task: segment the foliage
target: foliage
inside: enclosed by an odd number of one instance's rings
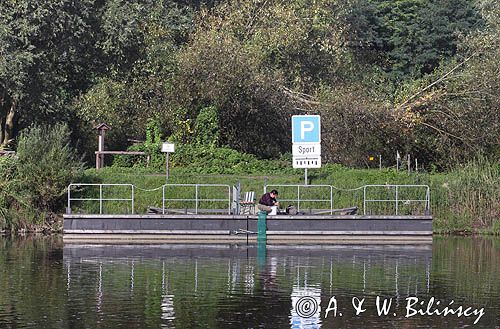
[[[63,204],[67,186],[81,175],[82,165],[69,143],[69,138],[70,132],[66,125],[61,124],[57,124],[50,127],[33,126],[21,134],[17,151],[18,159],[16,177],[22,181],[22,188],[29,192],[31,205],[41,210],[48,211],[60,209]]]
[[[45,1],[34,4],[30,1],[22,0],[18,1],[2,1],[0,5],[0,129],[2,137],[11,138],[16,130],[18,122],[21,126],[28,126],[33,122],[68,121],[67,103],[83,89],[89,86],[91,78],[100,70],[99,48],[94,47],[96,33],[95,32],[97,22],[94,13],[100,9],[100,1],[86,0],[76,2],[68,0]]]
[[[258,160],[254,155],[241,153],[229,148],[223,147],[216,148],[203,146],[199,146],[194,144],[188,144],[177,147],[175,152],[172,157],[172,165],[178,167],[182,167],[184,171],[190,172],[203,173],[207,174],[212,173],[226,174],[247,173],[266,173],[279,171],[290,172],[289,163],[279,160]]]
[[[472,159],[478,154],[488,155],[491,159],[497,159],[500,151],[500,110],[500,69],[498,65],[500,58],[500,30],[497,22],[487,21],[487,29],[470,35],[462,40],[459,49],[460,57],[455,61],[450,62],[405,92],[404,100],[398,110],[400,119],[407,127],[414,141],[412,147],[424,150],[427,154],[426,162],[432,162],[441,167],[450,167],[450,163],[463,162]]]
[[[460,229],[469,231],[473,231],[482,228],[492,228],[497,226],[500,219],[500,166],[496,163],[480,157],[450,172],[443,181],[436,179],[436,186],[432,186],[436,190],[435,197],[441,205],[437,210],[436,217],[440,218],[438,227],[445,227],[449,230],[456,230]]]
[[[95,149],[95,125],[104,122],[112,127],[106,137],[107,150],[125,150],[130,140],[145,140],[150,120],[157,121],[158,133],[178,143],[194,143],[208,147],[223,146],[264,159],[278,158],[290,150],[290,116],[296,114],[321,114],[323,122],[323,154],[327,161],[365,167],[368,154],[381,154],[383,160],[392,159],[396,150],[418,156],[419,163],[427,167],[448,168],[458,161],[471,159],[480,152],[495,160],[500,154],[498,67],[499,13],[498,1],[486,0],[469,1],[371,0],[294,0],[286,2],[274,0],[251,0],[205,1],[101,0],[32,2],[25,0],[3,1],[0,6],[0,141],[12,147],[16,131],[35,123],[68,122],[72,131],[72,144],[92,162]],[[153,167],[159,167],[163,159],[160,153],[152,158]],[[127,165],[142,165],[143,158],[130,158]],[[139,151],[150,147],[146,145],[131,147]]]
[[[198,173],[209,174],[216,173],[220,174],[257,173],[290,172],[295,172],[290,167],[291,159],[285,157],[275,160],[259,160],[255,155],[242,153],[226,147],[217,147],[198,144],[176,144],[175,148],[175,152],[170,155],[170,166],[178,170],[193,173]],[[165,154],[160,152],[161,146],[161,142],[157,147],[151,148],[147,148],[145,142],[129,147],[129,151],[144,151],[151,157],[147,169],[154,172],[165,170]],[[146,162],[144,157],[120,155],[115,157],[113,165],[116,168],[125,167],[146,168]]]
[[[213,147],[217,146],[219,138],[220,133],[218,113],[215,107],[202,108],[196,119],[195,130],[194,132],[195,136],[195,143],[204,146],[209,147]]]
[[[278,1],[229,1],[221,4],[210,11],[202,11],[199,23],[189,43],[180,53],[178,59],[179,68],[174,79],[179,92],[176,100],[181,107],[188,109],[188,114],[192,119],[200,107],[214,106],[219,110],[220,133],[220,144],[229,146],[243,152],[256,154],[261,157],[274,157],[290,148],[289,121],[292,114],[311,109],[308,105],[301,104],[296,100],[301,93],[294,93],[295,89],[305,92],[313,91],[315,86],[324,80],[333,81],[345,78],[354,71],[350,69],[349,53],[344,45],[345,37],[341,28],[343,13],[348,10],[348,5],[326,0],[322,1],[294,1],[286,3]]]
[[[84,140],[91,141],[96,133],[91,129],[102,121],[113,127],[107,136],[107,149],[122,150],[127,147],[127,139],[144,139],[144,134],[147,129],[148,120],[152,119],[158,121],[163,134],[169,135],[179,130],[183,117],[182,112],[173,109],[169,102],[173,89],[171,81],[176,65],[174,59],[180,43],[186,38],[186,34],[191,27],[192,13],[189,7],[177,5],[171,2],[141,1],[124,2],[120,1],[109,1],[105,15],[114,18],[105,22],[103,27],[106,33],[101,45],[109,57],[108,64],[111,73],[97,80],[93,87],[79,97],[73,104],[74,115],[78,118],[78,126]],[[119,23],[124,20],[131,23],[123,30]],[[94,148],[83,149],[90,155]]]
[[[12,209],[14,205],[22,204],[24,201],[22,197],[18,192],[16,188],[19,182],[15,179],[16,159],[13,157],[0,157],[0,228],[12,227],[19,218]]]
[[[333,90],[324,88],[319,97],[322,103],[319,107],[321,111],[323,129],[322,140],[327,146],[322,154],[327,162],[339,163],[354,166],[368,167],[368,157],[381,154],[384,164],[390,166],[397,151],[406,151],[403,125],[397,121],[394,113],[387,104],[375,95],[370,95],[365,86],[352,84]]]
[[[356,39],[359,56],[366,56],[390,74],[394,79],[399,80],[412,76],[418,78],[425,74],[432,73],[445,58],[451,58],[457,51],[459,37],[481,27],[482,21],[478,11],[471,1],[463,0],[439,1],[399,0],[395,1],[379,0],[372,0],[368,1],[360,1],[359,6],[354,12],[355,17],[351,32]]]
[[[33,126],[21,133],[18,145],[17,157],[7,162],[2,161],[2,167],[7,166],[4,175],[9,176],[1,184],[0,206],[3,218],[8,220],[3,223],[9,228],[28,228],[35,224],[42,226],[46,223],[45,215],[61,209],[64,204],[67,186],[82,175],[82,165],[69,144],[69,131],[66,125],[56,124],[51,127]],[[54,219],[48,218],[47,223]],[[13,217],[12,212],[17,212]],[[13,222],[14,218],[18,222]]]

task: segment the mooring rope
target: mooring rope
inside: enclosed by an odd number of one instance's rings
[[[341,188],[331,185],[332,188],[340,191],[355,191],[360,190],[364,188],[365,188],[366,185],[351,189],[345,189]]]
[[[161,186],[156,188],[150,189],[145,189],[138,187],[134,185],[133,184],[134,188],[136,188],[138,190],[146,192],[152,192],[162,189],[164,185]]]

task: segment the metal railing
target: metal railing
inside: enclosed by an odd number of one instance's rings
[[[278,189],[290,196],[290,189],[296,194],[296,198],[279,199],[283,202],[294,202],[298,211],[306,204],[312,204],[329,205],[318,209],[331,214],[335,212],[333,194],[334,189],[340,191],[358,191],[363,190],[363,214],[367,215],[374,211],[384,211],[384,215],[394,214],[399,216],[403,211],[407,214],[424,211],[425,215],[430,215],[430,187],[426,185],[366,185],[353,189],[343,190],[331,185],[309,185],[265,184],[264,193],[272,187]],[[200,204],[209,202],[227,204],[227,213],[231,215],[231,186],[224,184],[165,184],[157,189],[162,189],[162,207],[161,212],[165,214],[167,202],[182,204],[182,208],[188,208],[184,205],[189,202],[194,204],[194,213],[197,214],[207,208],[200,208]],[[135,214],[134,205],[136,187],[132,184],[98,184],[77,183],[68,185],[67,213],[72,214],[71,204],[75,201],[92,201],[99,202],[99,214],[103,214],[103,202],[122,201],[130,202],[131,213]],[[77,187],[87,187],[98,187],[98,197],[73,197],[72,190]],[[104,191],[105,187],[126,187],[130,189],[129,197],[105,197]],[[178,189],[193,189],[186,192]],[[323,198],[313,197],[317,195],[324,196]],[[217,210],[225,212],[224,208]],[[369,207],[375,204],[380,206]]]
[[[296,198],[292,199],[280,199],[280,201],[292,202],[296,202],[297,210],[300,211],[301,203],[303,204],[307,202],[311,203],[325,203],[329,202],[330,208],[326,210],[333,214],[334,210],[333,190],[348,192],[363,190],[363,214],[367,215],[370,203],[378,203],[393,204],[392,208],[389,212],[399,215],[403,206],[407,208],[412,204],[419,203],[423,204],[425,216],[430,214],[430,187],[427,185],[365,185],[358,188],[350,189],[342,189],[329,185],[288,185],[270,184],[264,186],[264,194],[271,187],[279,189],[282,188],[296,188]],[[329,194],[322,193],[328,197],[322,199],[312,198],[301,198],[301,191],[308,190],[319,189],[324,188],[329,189]],[[374,189],[378,189],[385,192],[384,197],[380,197],[380,192],[378,198],[371,198],[369,192]],[[418,189],[424,189],[425,193],[421,193],[420,196],[413,196],[419,194]],[[389,215],[389,213],[384,213],[384,215]],[[407,192],[411,189],[412,193]],[[402,190],[407,193],[401,193]]]
[[[199,210],[199,206],[201,202],[227,202],[228,215],[231,213],[231,190],[229,185],[221,184],[166,184],[162,186],[162,213],[165,214],[166,205],[166,201],[181,202],[195,202],[195,214],[198,214]],[[194,188],[194,198],[167,198],[166,189],[170,187],[175,188]],[[221,198],[207,198],[201,197],[203,191],[199,189],[210,188],[215,187],[221,187],[227,190],[227,197]]]
[[[271,184],[267,185],[264,185],[264,193],[267,193],[267,190],[270,186],[277,189],[284,188],[297,188],[297,199],[280,199],[279,201],[297,202],[297,210],[300,211],[301,202],[304,203],[308,202],[311,203],[329,203],[330,206],[328,210],[333,215],[333,186],[329,185],[288,185],[284,184],[280,185],[276,184]],[[301,199],[301,190],[308,189],[309,191],[314,188],[319,189],[325,189],[329,190],[329,194],[326,194],[327,198],[321,199]]]
[[[103,201],[131,201],[131,213],[134,214],[134,206],[135,186],[132,184],[101,184],[79,183],[74,184],[69,184],[68,187],[67,210],[67,214],[71,214],[71,201],[99,201],[99,214],[103,214]],[[92,186],[99,187],[99,198],[71,198],[71,191],[73,187],[82,187],[85,186]],[[103,187],[117,187],[115,186],[126,187],[130,187],[131,191],[131,198],[103,198]]]
[[[367,215],[368,203],[379,203],[394,204],[395,215],[399,215],[401,204],[407,206],[413,203],[424,203],[424,208],[425,214],[430,214],[430,187],[427,185],[365,185],[363,188],[363,209],[364,215]],[[421,189],[425,189],[425,195],[423,199],[415,199],[410,195],[406,195],[407,197],[401,195],[401,190],[409,188],[414,190]],[[382,198],[373,199],[369,199],[367,195],[369,189],[379,189],[379,193],[383,187],[384,194],[389,198],[380,199]]]

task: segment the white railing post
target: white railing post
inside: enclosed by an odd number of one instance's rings
[[[165,214],[165,189],[166,185],[163,185],[162,188],[162,214]]]
[[[69,184],[68,189],[67,205],[66,214],[71,214],[71,188],[72,184]]]
[[[100,190],[100,195],[99,199],[100,207],[100,214],[102,214],[103,206],[103,190],[102,192],[103,185],[101,184],[99,184]]]
[[[395,209],[396,213],[395,214],[397,217],[398,213],[398,185],[396,185],[395,188],[395,207],[396,205]]]
[[[427,214],[430,214],[431,213],[430,206],[430,187],[428,186],[427,185],[426,201],[427,199],[426,206],[427,209],[426,210]]]
[[[298,206],[297,207],[297,211],[300,211],[300,185],[297,185],[297,202]]]
[[[334,187],[330,186],[330,215],[333,215],[333,188]]]
[[[132,208],[132,214],[134,214],[135,213],[134,208],[135,192],[134,185],[131,184],[132,194],[131,206]]]
[[[227,189],[228,187],[228,214],[231,214],[231,188],[228,184]]]
[[[198,184],[195,184],[195,214],[198,214]]]
[[[366,184],[363,188],[363,214],[366,215],[366,192],[367,186]]]

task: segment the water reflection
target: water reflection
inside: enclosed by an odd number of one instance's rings
[[[406,299],[411,296],[425,302],[433,297],[446,305],[450,302],[476,308],[484,307],[484,315],[475,328],[498,328],[500,321],[498,302],[500,295],[500,239],[436,238],[432,245],[412,246],[295,246],[268,245],[264,257],[257,245],[165,245],[140,246],[92,245],[62,245],[61,240],[49,238],[0,239],[0,328],[117,328],[323,328],[452,328],[473,326],[474,317],[440,316],[423,316],[405,317]],[[392,303],[389,314],[378,316],[376,307],[377,297]],[[357,316],[352,304],[354,297],[364,301],[365,312]],[[336,313],[331,310],[326,314],[327,308],[336,306]]]
[[[73,273],[71,269],[78,265],[86,273],[97,273],[96,283],[97,287],[96,313],[101,314],[103,310],[103,302],[118,303],[117,296],[124,292],[112,287],[104,289],[110,296],[103,295],[103,284],[115,282],[128,272],[128,293],[133,296],[136,288],[141,290],[141,294],[157,289],[155,282],[156,272],[161,271],[161,301],[158,307],[162,327],[171,328],[189,323],[196,325],[198,318],[209,311],[216,316],[210,321],[229,327],[238,327],[245,322],[250,327],[262,325],[270,320],[281,327],[298,328],[321,328],[323,324],[337,325],[332,319],[323,319],[322,312],[333,295],[337,296],[339,304],[344,306],[346,315],[351,311],[346,307],[351,303],[350,297],[354,293],[362,297],[374,298],[375,294],[394,296],[396,306],[407,296],[425,294],[429,292],[432,249],[431,245],[413,246],[301,246],[297,247],[269,245],[262,255],[262,246],[225,245],[78,245],[69,244],[64,247],[64,256],[68,290],[79,291],[83,288],[72,283],[81,275],[81,271]],[[102,278],[104,267],[111,279]]]
[[[174,303],[174,299],[175,295],[169,293],[168,284],[168,280],[166,279],[165,268],[165,262],[162,262],[162,295],[161,310],[162,328],[175,328],[174,324],[175,316]]]

